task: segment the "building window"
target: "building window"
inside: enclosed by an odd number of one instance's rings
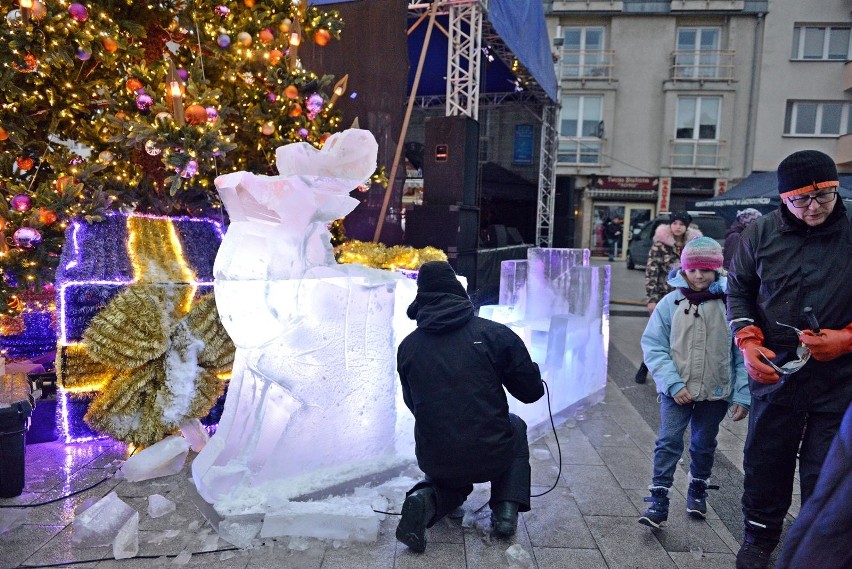
[[[560,136],[558,156],[558,162],[562,163],[583,164],[601,164],[602,130],[603,125],[602,116],[603,96],[597,95],[564,96],[562,103],[560,122]]]
[[[843,102],[788,101],[786,111],[784,132],[788,135],[813,136],[826,136],[835,137],[852,132],[852,113],[850,113],[850,104]]]
[[[850,26],[795,26],[794,31],[791,58],[798,60],[847,60],[849,56],[850,34]]]
[[[562,77],[586,78],[591,77],[609,77],[609,59],[604,47],[605,32],[603,27],[569,27],[563,29],[563,39],[561,61]]]
[[[711,97],[682,96],[678,98],[675,131],[675,138],[672,148],[672,166],[679,167],[720,167],[720,148],[719,131],[721,104],[721,97]]]
[[[721,30],[717,28],[691,27],[678,28],[677,39],[677,46],[675,54],[675,78],[693,79],[712,78],[720,78],[720,42]]]

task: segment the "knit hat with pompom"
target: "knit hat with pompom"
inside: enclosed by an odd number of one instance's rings
[[[715,240],[709,237],[703,236],[694,239],[686,243],[681,254],[681,270],[695,269],[716,270],[721,269],[723,262],[723,253],[721,245]]]

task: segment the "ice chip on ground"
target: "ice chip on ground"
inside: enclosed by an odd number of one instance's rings
[[[199,419],[195,418],[191,418],[180,425],[181,432],[190,444],[191,448],[194,452],[200,452],[209,440],[209,435]]]
[[[231,544],[241,549],[246,549],[250,547],[253,541],[259,533],[263,524],[263,515],[248,514],[250,515],[244,515],[227,517],[220,521],[218,525],[218,533],[221,538]]]
[[[132,515],[121,528],[113,541],[113,554],[116,559],[125,559],[134,557],[138,554],[139,548],[139,536],[138,531],[139,513],[134,511]]]
[[[201,526],[201,522],[197,520],[194,520],[188,524],[187,529],[189,531],[194,531],[198,530]]]
[[[131,517],[137,514],[136,510],[118,498],[117,494],[113,491],[74,519],[72,534],[72,543],[78,547],[94,547],[111,545],[121,529],[129,521]]]
[[[11,508],[9,509],[0,509],[0,535],[8,532],[22,525],[26,522],[28,515],[27,509],[21,508]]]
[[[155,533],[149,536],[146,540],[147,543],[151,543],[159,545],[166,541],[172,540],[180,534],[180,530],[171,529],[160,532]]]
[[[220,562],[221,561],[225,561],[230,559],[236,556],[235,552],[231,550],[224,550],[219,557]]]
[[[704,557],[704,553],[703,549],[699,546],[695,546],[690,549],[690,553],[691,553],[694,559],[699,560],[703,558]]]
[[[288,545],[288,549],[294,551],[306,551],[311,547],[311,543],[309,539],[304,537],[297,537],[299,536],[291,538]]]
[[[171,564],[180,566],[187,565],[192,557],[191,553],[187,551],[181,551],[173,560]]]
[[[469,528],[473,527],[476,521],[477,517],[477,512],[473,510],[465,510],[462,519],[462,527]]]
[[[204,535],[202,539],[202,543],[200,551],[205,552],[210,552],[215,551],[218,547],[219,534],[214,533],[209,535]]]
[[[172,501],[159,494],[153,494],[148,497],[148,513],[151,518],[159,518],[176,510],[176,504]]]
[[[506,550],[505,555],[510,569],[531,569],[535,567],[533,560],[529,553],[519,544],[514,544]]]
[[[182,469],[190,448],[190,443],[182,437],[173,435],[149,447],[130,457],[121,468],[121,472],[124,478],[131,482],[136,482],[176,474]]]
[[[532,451],[532,456],[537,460],[548,460],[552,458],[549,450],[541,448],[534,448]]]

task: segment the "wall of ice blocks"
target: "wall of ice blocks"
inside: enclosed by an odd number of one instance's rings
[[[565,419],[567,410],[579,403],[593,403],[602,399],[606,380],[609,327],[610,266],[590,266],[590,253],[588,249],[533,248],[528,251],[528,259],[502,262],[499,304],[480,307],[479,315],[508,325],[523,339],[549,387],[551,411],[558,422]],[[510,396],[510,410],[524,419],[528,426],[531,441],[550,428],[547,400],[543,399],[531,405],[522,404]]]

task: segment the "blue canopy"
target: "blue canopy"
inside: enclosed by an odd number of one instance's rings
[[[505,45],[518,60],[549,99],[556,102],[558,94],[558,87],[542,3],[535,0],[490,0],[485,25],[490,25]],[[417,92],[421,96],[443,95],[446,91],[447,37],[436,30],[431,36],[423,71]],[[480,87],[484,93],[500,93],[513,92],[515,75],[497,58],[489,62],[485,56],[482,60],[483,82]],[[412,85],[425,35],[425,25],[420,25],[409,37],[409,59],[410,63],[409,92]],[[338,3],[369,0],[308,0],[309,5],[329,5]],[[446,30],[447,25],[445,16],[442,22]]]
[[[775,208],[781,203],[778,194],[776,172],[756,172],[751,174],[724,194],[705,200],[694,202],[697,209],[708,207],[712,208],[729,206],[738,207],[747,207],[766,206],[770,208]],[[852,176],[839,176],[841,186],[839,191],[841,197],[845,200],[852,199],[852,192],[848,188],[852,187]]]

